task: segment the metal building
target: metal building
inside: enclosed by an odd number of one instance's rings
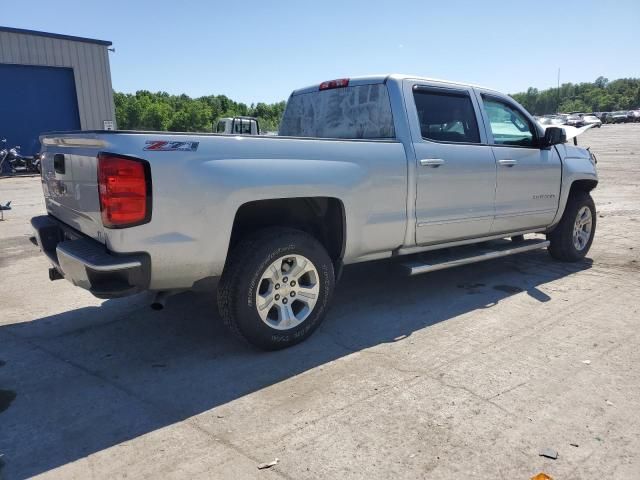
[[[23,154],[32,155],[39,150],[38,136],[45,131],[104,129],[115,128],[115,112],[108,54],[108,48],[112,42],[85,38],[4,27],[0,27],[0,137],[6,138],[9,145],[21,145]]]

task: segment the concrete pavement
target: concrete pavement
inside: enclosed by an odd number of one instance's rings
[[[44,211],[39,178],[0,179],[0,203],[12,200],[13,209],[0,224],[0,438],[4,479],[40,476],[47,478],[275,478],[300,479],[529,478],[542,471],[556,479],[640,478],[640,274],[640,124],[605,126],[579,138],[598,155],[601,183],[594,193],[599,214],[596,238],[588,259],[576,264],[558,264],[542,251],[407,279],[389,261],[348,267],[326,321],[310,340],[283,352],[263,353],[236,342],[220,324],[213,295],[186,293],[171,298],[163,312],[150,311],[146,295],[104,302],[64,281],[49,282],[46,259],[29,242],[28,218]],[[537,455],[545,447],[558,451],[556,461]],[[270,469],[258,470],[256,465],[276,459],[280,462]]]

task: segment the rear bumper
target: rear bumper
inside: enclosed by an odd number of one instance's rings
[[[148,289],[150,276],[150,261],[148,255],[141,253],[121,255],[109,252],[104,245],[79,233],[51,216],[46,215],[32,218],[31,223],[34,230],[35,241],[59,273],[66,279],[77,286],[86,289],[99,298],[114,298],[133,294]]]

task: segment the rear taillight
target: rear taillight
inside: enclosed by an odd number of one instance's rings
[[[347,87],[349,84],[349,79],[347,78],[342,78],[344,79],[339,79],[322,82],[319,87],[319,90],[324,90]]]
[[[123,228],[147,223],[151,217],[151,185],[150,170],[148,162],[138,159],[101,152],[98,156],[98,182],[101,213],[103,225],[108,228]]]

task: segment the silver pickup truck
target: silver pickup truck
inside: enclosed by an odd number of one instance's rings
[[[89,131],[43,135],[42,182],[48,215],[32,218],[36,242],[51,261],[50,279],[64,278],[104,299],[150,290],[157,293],[153,306],[160,307],[168,294],[186,289],[216,291],[221,317],[234,333],[258,346],[269,350],[287,347],[308,337],[325,317],[342,265],[401,256],[406,273],[416,274],[545,247],[555,260],[578,261],[588,252],[595,232],[596,210],[589,192],[597,185],[596,160],[590,151],[568,144],[563,128],[541,126],[513,99],[496,91],[464,84],[397,75],[332,80],[292,92],[277,137],[206,134],[112,131]],[[448,254],[426,260],[421,252],[445,249]],[[546,233],[546,238],[523,238],[529,233]]]

